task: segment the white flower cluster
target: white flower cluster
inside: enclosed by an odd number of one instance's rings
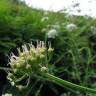
[[[12,94],[6,93],[4,94],[1,95],[3,96],[12,96]]]
[[[42,22],[47,21],[49,18],[46,16],[42,18],[41,21]]]
[[[58,34],[58,33],[56,29],[50,29],[47,34],[47,37],[50,38],[54,38],[59,35]]]
[[[47,21],[49,19],[48,14],[49,14],[47,10],[46,12],[45,10],[44,15],[41,20],[41,22]]]
[[[67,29],[70,33],[71,32],[77,29],[77,26],[75,24],[71,23],[71,24],[66,25],[66,31]]]
[[[21,51],[18,47],[19,56],[16,56],[12,53],[9,59],[10,59],[9,63],[12,68],[13,72],[15,72],[15,73],[19,71],[19,72],[23,71],[26,72],[27,70],[31,70],[32,69],[33,70],[35,66],[37,68],[39,65],[43,63],[44,65],[45,62],[44,61],[46,56],[46,52],[47,50],[49,55],[51,51],[52,53],[53,49],[52,50],[51,46],[50,44],[48,49],[47,49],[44,42],[42,41],[38,42],[40,41],[37,41],[37,46],[35,47],[32,43],[31,41],[30,45],[28,42],[28,47],[26,44],[22,46],[22,50],[24,51]]]
[[[36,73],[41,72],[45,72],[45,71],[47,72],[48,70],[45,63],[46,63],[45,60],[46,62],[46,57],[47,55],[49,59],[50,58],[52,54],[53,50],[53,48],[51,48],[51,43],[47,43],[49,44],[49,48],[46,48],[45,43],[42,41],[37,41],[37,46],[35,47],[32,43],[32,41],[29,45],[29,42],[26,46],[26,44],[22,46],[22,50],[21,51],[18,47],[18,50],[19,56],[16,56],[12,53],[10,57],[8,58],[10,59],[9,63],[12,69],[12,71],[8,72],[8,74],[7,78],[10,82],[12,86],[16,85],[16,82],[18,82],[25,78],[26,76],[29,77],[30,77],[30,74],[31,76],[33,72]],[[19,75],[21,76],[19,77],[17,77],[16,74]],[[21,88],[21,86],[18,87]],[[8,95],[3,95],[6,96]],[[9,94],[8,96],[10,96]]]
[[[37,41],[37,46],[35,47],[32,43],[32,41],[29,45],[29,42],[26,46],[26,44],[22,46],[22,52],[18,47],[19,56],[16,56],[12,53],[10,57],[8,58],[10,59],[9,63],[12,69],[12,71],[10,72],[8,72],[8,74],[7,78],[10,82],[12,86],[16,85],[16,81],[17,82],[20,80],[22,80],[23,77],[32,75],[33,71],[35,73],[48,71],[46,65],[46,57],[47,55],[49,59],[50,58],[52,54],[53,50],[53,48],[51,48],[51,43],[47,43],[49,44],[49,48],[46,48],[45,43],[42,41]],[[19,74],[21,76],[19,80],[19,78],[14,75]]]

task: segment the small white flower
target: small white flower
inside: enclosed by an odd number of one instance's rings
[[[10,82],[10,83],[13,87],[15,84],[16,83],[12,80],[12,76],[13,74],[9,72],[7,76],[7,78]]]
[[[25,86],[19,85],[15,86],[20,90],[22,90],[24,87]]]
[[[71,32],[77,29],[77,26],[75,24],[71,23],[72,24],[68,24],[66,27],[67,30]]]
[[[14,82],[10,82],[11,85],[14,86],[15,86],[15,83]]]
[[[47,37],[50,38],[54,38],[59,35],[58,34],[58,33],[56,29],[50,29],[47,34]]]
[[[47,21],[49,18],[46,16],[42,18],[41,21],[42,22]]]
[[[47,69],[46,67],[41,67],[41,71],[43,72],[48,70]]]
[[[7,76],[7,78],[10,82],[11,81],[13,80],[9,77],[13,74],[9,72]]]
[[[6,93],[1,96],[12,96],[12,94]]]

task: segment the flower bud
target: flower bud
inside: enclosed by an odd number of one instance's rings
[[[40,53],[44,54],[46,50],[46,48],[41,48],[40,51]]]
[[[15,84],[15,82],[10,82],[13,87]]]
[[[48,50],[48,52],[53,52],[54,49],[50,47]]]
[[[47,72],[48,69],[44,66],[45,67],[41,67],[41,71],[43,72]]]
[[[8,73],[7,79],[11,81],[12,81],[12,78],[10,78],[14,75],[12,73]]]
[[[31,60],[32,62],[36,62],[36,58],[34,57],[32,57]]]
[[[40,57],[40,59],[44,59],[45,57],[45,55],[41,54]]]
[[[31,65],[27,64],[26,67],[26,69],[30,69],[31,67]]]
[[[16,85],[17,88],[21,91],[24,87],[21,85]]]
[[[13,69],[13,72],[16,73],[18,72],[18,69]]]

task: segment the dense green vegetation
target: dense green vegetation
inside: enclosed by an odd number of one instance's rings
[[[22,44],[31,42],[31,41],[35,43],[36,40],[45,40],[47,35],[49,31],[54,29],[57,33],[55,37],[53,38],[47,38],[47,41],[51,41],[54,52],[52,59],[49,63],[56,65],[55,68],[50,68],[50,70],[54,71],[54,74],[59,77],[67,80],[74,83],[89,87],[96,88],[95,82],[96,76],[95,77],[96,71],[95,69],[96,65],[95,45],[96,39],[96,20],[90,17],[86,16],[74,16],[63,13],[58,12],[54,12],[39,10],[32,8],[28,7],[25,3],[18,0],[0,0],[0,66],[7,66],[8,62],[8,55],[10,55],[10,52],[17,54],[16,48],[21,47]],[[53,96],[77,96],[77,95],[77,93],[69,89],[59,90],[62,88],[54,84],[49,83],[45,83],[43,88],[39,88],[41,81],[38,82],[38,83],[32,91],[33,91],[31,96],[37,96],[36,93],[38,93],[38,89],[42,90],[38,96],[49,96],[49,95],[45,93],[48,92]],[[18,96],[22,94],[24,94],[22,96],[26,93],[18,92],[16,88],[11,87],[8,91],[7,90],[3,83],[2,84],[4,77],[7,75],[2,71],[0,71],[0,80],[3,80],[0,84],[1,87],[0,92],[2,88],[2,86],[7,93],[8,92],[14,88],[13,93],[16,92],[14,96]],[[69,24],[74,24],[78,27],[76,28],[71,29],[72,31],[69,30],[65,27]],[[79,94],[78,96],[92,96],[94,95],[90,94],[86,93],[78,93]],[[9,84],[7,87],[10,86]],[[29,88],[31,87],[30,85]]]

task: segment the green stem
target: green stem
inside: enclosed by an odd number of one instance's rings
[[[11,71],[13,70],[11,68],[1,67],[0,66],[0,70]]]
[[[43,73],[42,75],[50,81],[64,87],[64,86],[67,87],[71,88],[72,89],[84,92],[87,92],[85,91],[96,94],[96,90],[94,89],[93,89],[86,87],[75,84],[67,81],[59,78],[55,76],[48,73]]]

